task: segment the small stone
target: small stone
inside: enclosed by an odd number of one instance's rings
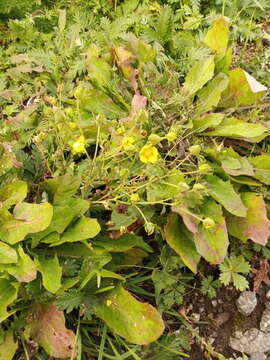
[[[267,359],[267,355],[266,355],[263,353],[253,353],[252,355],[251,353],[250,360],[265,360]]]
[[[254,292],[249,291],[245,291],[241,293],[236,303],[239,312],[246,316],[248,316],[252,313],[255,308],[257,304],[257,300],[256,295]]]
[[[265,333],[270,332],[270,310],[268,306],[264,311],[261,319],[260,326],[261,331],[265,332],[267,332]]]
[[[211,302],[214,308],[215,307],[219,304],[218,303],[217,300],[212,300],[212,302]]]
[[[195,322],[199,322],[200,320],[200,314],[198,313],[192,313],[190,317],[191,317],[191,319]]]

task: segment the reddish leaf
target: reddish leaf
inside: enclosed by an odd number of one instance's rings
[[[70,330],[65,327],[65,321],[64,312],[57,310],[56,305],[44,305],[38,304],[33,307],[28,318],[28,330],[30,331],[30,335],[38,344],[44,348],[48,355],[57,358],[70,358],[74,350],[75,342],[75,334]]]
[[[227,214],[227,223],[228,229],[230,234],[238,238],[243,241],[247,241],[249,239],[253,240],[253,241],[262,245],[266,245],[268,238],[270,234],[270,222],[267,217],[266,206],[263,198],[264,197],[251,192],[247,192],[242,194],[242,200],[247,209],[247,216],[244,218],[237,217],[232,215]]]
[[[260,287],[262,283],[264,283],[268,285],[270,285],[270,278],[268,274],[270,271],[270,266],[267,259],[260,259],[260,268],[258,269],[253,268],[252,271],[255,275],[254,281],[253,284],[253,291],[257,292],[257,291]]]

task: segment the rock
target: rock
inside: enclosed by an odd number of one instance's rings
[[[249,291],[245,291],[241,293],[236,303],[239,312],[246,316],[248,316],[252,313],[255,308],[257,304],[257,300],[256,295],[254,292]]]
[[[250,360],[265,360],[267,359],[267,355],[266,355],[263,353],[255,353],[250,356]]]
[[[218,304],[217,300],[212,300],[212,302],[211,302],[213,307],[216,307]]]
[[[270,350],[270,334],[267,334],[255,328],[253,328],[243,333],[238,331],[237,332],[236,336],[230,338],[229,346],[233,349],[245,353],[249,355],[260,354],[264,353]]]
[[[200,320],[200,314],[198,313],[192,313],[190,317],[194,322],[199,322]]]
[[[260,330],[264,332],[270,332],[270,310],[268,305],[264,311],[261,319],[260,326]]]

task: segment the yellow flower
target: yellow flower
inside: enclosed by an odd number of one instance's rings
[[[131,150],[133,147],[134,142],[135,144],[135,139],[132,137],[128,136],[124,138],[123,137],[122,143],[121,141],[122,146],[124,149],[125,150]]]
[[[140,160],[144,163],[154,163],[158,161],[158,158],[159,154],[157,148],[151,145],[144,145],[140,151]]]
[[[74,122],[69,122],[69,126],[71,129],[75,129],[77,126],[78,125]]]
[[[77,154],[85,152],[85,142],[86,144],[84,136],[80,136],[78,140],[74,142],[71,142],[72,152],[75,154]]]
[[[117,134],[122,135],[125,133],[125,128],[122,124],[116,131],[117,131]]]
[[[140,199],[139,195],[137,194],[139,193],[133,193],[130,197],[131,202],[138,202]]]
[[[112,305],[112,301],[111,300],[107,300],[106,303],[106,304],[108,307]]]

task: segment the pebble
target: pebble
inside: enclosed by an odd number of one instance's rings
[[[260,330],[267,333],[268,332],[270,332],[270,310],[268,305],[268,308],[265,309],[262,316],[260,323]]]
[[[217,300],[212,300],[212,302],[211,302],[213,307],[216,307],[218,304]]]
[[[255,293],[250,291],[246,291],[242,292],[237,300],[236,304],[239,311],[241,313],[245,316],[249,316],[253,311],[255,308],[257,304],[257,298]]]

